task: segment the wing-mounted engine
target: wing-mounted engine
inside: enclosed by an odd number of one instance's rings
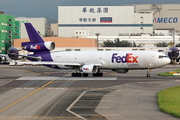
[[[131,70],[127,69],[112,69],[112,71],[114,71],[118,73],[127,73]]]
[[[39,52],[46,51],[50,51],[55,49],[55,43],[50,41],[48,42],[36,43],[30,42],[26,42],[22,43],[22,46],[23,50],[27,50],[29,52]]]
[[[14,47],[11,47],[11,49],[10,47],[7,53],[7,54],[11,60],[25,60],[27,58],[32,60],[30,61],[37,61],[42,59],[43,58],[36,56],[38,57],[36,57],[32,55],[27,55],[21,54],[18,52],[22,50]]]
[[[6,62],[6,57],[5,56],[1,56],[0,54],[0,63],[2,63]]]
[[[83,73],[97,73],[98,71],[98,67],[94,65],[84,65],[84,67],[83,65],[81,69]]]

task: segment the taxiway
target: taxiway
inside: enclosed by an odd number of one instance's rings
[[[82,120],[97,120],[95,119],[104,120],[108,119],[111,120],[140,120],[138,119],[148,120],[152,119],[157,120],[174,120],[178,119],[159,111],[157,104],[156,96],[159,91],[166,88],[180,85],[179,77],[165,77],[157,76],[158,73],[162,72],[171,71],[179,68],[171,65],[156,69],[151,72],[151,77],[146,79],[146,71],[139,70],[137,71],[131,71],[127,74],[118,74],[107,70],[103,71],[105,76],[103,77],[93,77],[91,76],[87,78],[81,77],[74,78],[70,77],[71,71],[62,71],[57,69],[53,69],[42,66],[10,66],[0,65],[0,102],[1,100],[0,109],[0,120],[38,120],[36,119],[44,120],[49,119],[53,120],[60,119],[72,120],[77,119]]]

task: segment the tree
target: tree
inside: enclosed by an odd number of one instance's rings
[[[120,47],[132,47],[132,43],[128,41],[124,40],[123,39],[120,43]]]
[[[120,41],[119,38],[117,38],[113,41],[109,40],[103,42],[103,47],[136,47],[137,46],[135,42],[132,43],[126,40],[124,40]]]
[[[164,42],[159,42],[155,44],[153,44],[157,47],[167,47],[168,45],[168,43]]]
[[[103,47],[115,47],[115,45],[113,41],[109,40],[103,42]]]

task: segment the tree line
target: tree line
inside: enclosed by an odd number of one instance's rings
[[[119,38],[116,38],[114,41],[110,40],[104,41],[103,43],[103,47],[142,47],[142,44],[136,45],[136,44],[134,41],[133,43],[126,40],[121,40],[120,42]]]
[[[143,47],[143,44],[138,44],[138,45],[134,42],[130,42],[126,40],[121,40],[118,38],[114,39],[114,41],[110,40],[108,40],[104,41],[102,46],[105,47]],[[168,47],[169,43],[163,42],[157,42],[159,43],[155,43],[154,46],[159,47]],[[180,47],[180,44],[177,44],[176,47]]]

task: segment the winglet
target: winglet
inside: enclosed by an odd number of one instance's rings
[[[36,43],[42,43],[45,41],[43,39],[33,26],[31,23],[24,23],[26,28],[26,30],[28,34],[30,41]]]

